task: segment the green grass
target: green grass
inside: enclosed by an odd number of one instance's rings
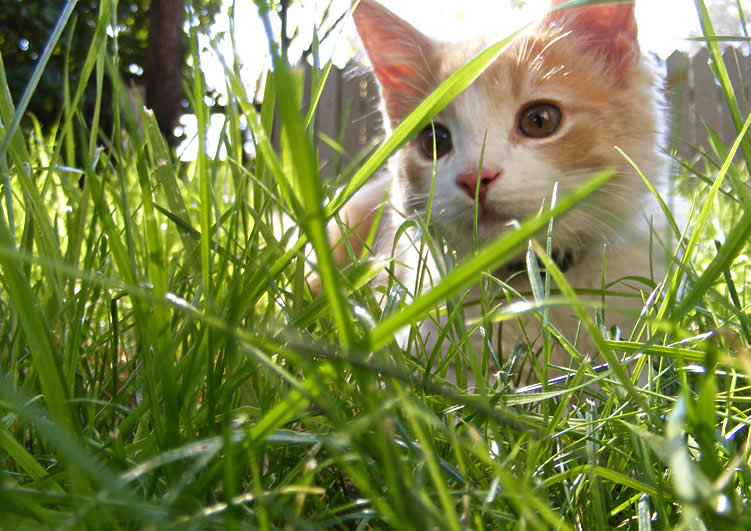
[[[746,185],[751,167],[751,141],[718,148],[711,171],[679,177],[688,198],[700,197],[680,260],[645,309],[646,333],[616,337],[600,329],[596,310],[581,306],[582,334],[592,334],[607,361],[644,353],[635,366],[651,376],[643,389],[621,369],[595,373],[584,365],[569,381],[528,393],[514,393],[512,376],[470,394],[444,380],[448,362],[426,350],[415,332],[409,353],[394,342],[394,332],[443,310],[451,316],[441,334],[457,346],[448,352],[460,379],[511,363],[516,352],[472,351],[461,295],[494,264],[527,245],[528,237],[609,177],[606,172],[515,232],[491,244],[408,305],[401,303],[405,289],[392,279],[385,292],[369,283],[375,273],[361,260],[343,273],[335,269],[325,233],[326,222],[401,144],[475,77],[503,46],[500,42],[454,76],[353,172],[323,183],[310,129],[309,109],[299,112],[299,78],[277,57],[259,117],[233,68],[227,71],[226,161],[200,150],[195,163],[177,161],[163,141],[152,115],[117,117],[127,132],[104,131],[78,108],[82,85],[65,87],[67,98],[58,127],[43,133],[30,116],[20,119],[33,86],[16,103],[11,100],[0,68],[0,528],[38,528],[485,529],[521,528],[746,529],[750,526],[751,323],[748,316],[751,198]],[[111,6],[106,0],[83,77],[122,94],[105,33]],[[201,131],[208,127],[201,68],[192,70],[188,92]],[[311,247],[315,253],[325,293],[314,299],[304,282]],[[549,301],[545,285],[535,285],[536,311],[544,321],[546,303],[576,300],[560,277],[561,294]],[[241,116],[250,123],[258,157],[251,165],[242,164]],[[748,126],[721,67],[716,70],[739,131]],[[281,149],[270,143],[275,111],[281,119]],[[302,236],[280,228],[279,212],[296,221]],[[424,238],[426,252],[443,252],[439,235]],[[714,35],[702,1],[696,0],[706,36]],[[746,162],[732,167],[727,149],[742,151]],[[708,39],[715,59],[718,41]]]

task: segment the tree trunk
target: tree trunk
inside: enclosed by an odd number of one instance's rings
[[[182,85],[182,72],[183,58],[181,49],[185,8],[185,0],[153,0],[151,11],[151,22],[145,68],[146,86],[146,106],[153,110],[161,131],[170,145],[174,145],[176,141],[174,130],[182,111],[183,90]]]
[[[291,40],[287,33],[288,31],[288,16],[290,0],[280,0],[280,8],[279,15],[281,23],[281,55],[286,58]]]

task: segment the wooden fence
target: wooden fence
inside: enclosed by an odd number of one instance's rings
[[[672,132],[672,145],[677,147],[683,157],[689,158],[697,155],[697,149],[712,153],[708,139],[707,124],[719,135],[725,146],[731,146],[738,134],[730,114],[721,88],[712,71],[709,52],[703,47],[695,56],[689,58],[685,53],[675,52],[666,60],[666,97],[670,105]],[[724,63],[728,72],[744,121],[751,110],[751,55],[744,55],[740,49],[728,47],[723,54]]]
[[[711,153],[705,123],[717,132],[726,146],[730,146],[737,135],[720,87],[710,67],[710,56],[705,48],[692,57],[682,52],[674,52],[664,64],[666,75],[666,99],[670,108],[671,132],[671,144],[686,161],[696,158],[701,150]],[[377,86],[369,75],[352,73],[354,69],[333,69],[322,94],[316,121],[316,131],[319,142],[320,153],[325,175],[334,175],[342,165],[350,161],[365,148],[372,145],[382,136],[381,119],[377,106],[378,98]],[[746,55],[739,49],[728,47],[724,53],[725,64],[734,87],[739,106],[745,119],[751,107],[751,55]],[[305,86],[310,87],[311,70],[307,68]],[[331,145],[341,144],[344,153],[338,153]],[[310,93],[305,93],[304,100],[310,102]]]

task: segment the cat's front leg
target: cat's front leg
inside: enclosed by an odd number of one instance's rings
[[[336,218],[332,218],[327,225],[328,240],[332,247],[332,252],[335,264],[338,268],[343,269],[352,264],[353,258],[361,256],[364,245],[383,206],[388,197],[388,190],[392,179],[390,175],[384,172],[378,175],[357,191],[340,210]],[[308,275],[308,283],[314,296],[318,295],[321,291],[321,281],[319,275],[314,271]]]

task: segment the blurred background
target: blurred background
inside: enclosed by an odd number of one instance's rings
[[[130,0],[119,2],[107,33],[119,55],[118,71],[133,89],[134,99],[140,98],[154,111],[165,138],[183,160],[193,160],[197,148],[195,119],[185,96],[186,74],[192,60],[191,47],[196,47],[207,89],[204,99],[212,108],[208,144],[210,152],[222,153],[216,144],[226,102],[225,67],[239,72],[250,93],[255,93],[257,106],[262,105],[264,73],[269,67],[268,39],[255,2],[248,0]],[[702,43],[691,38],[701,34],[696,11],[692,0],[637,1],[641,46],[667,64],[676,50],[684,55],[673,57],[674,68],[668,72],[669,90],[681,97],[670,105],[689,105],[686,123],[674,125],[690,145],[701,143],[703,125],[696,116],[699,108],[719,131],[724,122],[712,109],[719,113],[720,96],[711,79],[703,89],[691,84],[703,74],[693,74],[692,63],[702,66],[704,57],[693,61]],[[347,82],[346,67],[357,54],[357,39],[351,18],[347,16],[350,0],[282,0],[271,3],[270,27],[288,53],[291,63],[325,64],[330,58],[345,73],[339,82],[335,71],[331,85]],[[398,1],[386,0],[382,3],[435,39],[452,40],[467,38],[479,32],[502,34],[517,29],[541,14],[550,4],[544,0],[463,0]],[[65,2],[58,0],[4,0],[0,5],[0,49],[14,102],[19,100]],[[28,110],[47,128],[59,120],[67,79],[73,87],[85,61],[101,6],[99,1],[78,1],[73,19],[47,67]],[[331,145],[335,141],[343,115],[366,121],[373,111],[374,89],[360,91],[367,102],[341,101],[346,88],[336,87],[327,90],[336,94],[333,124],[325,132]],[[740,6],[746,17],[751,17],[747,0],[712,0],[708,2],[717,35],[741,35]],[[370,141],[377,124],[361,126],[357,141],[361,148]],[[93,77],[85,97],[86,108],[94,109],[96,91]],[[697,92],[716,93],[716,103],[693,103]],[[733,41],[742,56],[751,54],[751,43]],[[355,146],[342,146],[332,150],[350,156]],[[737,69],[741,80],[744,67]],[[360,81],[354,80],[355,93]]]

